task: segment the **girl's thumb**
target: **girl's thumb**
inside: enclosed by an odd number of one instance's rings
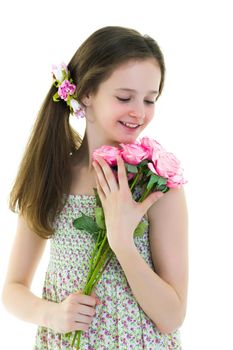
[[[97,304],[102,304],[98,297],[97,296],[93,290],[91,293],[91,297],[92,295],[96,300]]]
[[[164,193],[160,191],[156,191],[155,193],[151,194],[152,199],[151,197],[152,203],[151,204],[155,203],[157,201],[162,197],[163,197]]]
[[[164,194],[163,192],[159,191],[157,192],[156,193],[156,198],[158,198],[158,199],[162,197]]]
[[[143,207],[145,214],[147,211],[151,206],[152,205],[160,198],[164,195],[164,193],[160,191],[157,191],[152,193],[142,202],[144,205],[144,207]]]

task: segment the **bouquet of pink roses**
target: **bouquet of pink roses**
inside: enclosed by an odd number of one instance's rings
[[[121,143],[119,148],[111,146],[103,146],[93,152],[93,161],[97,155],[103,158],[111,167],[115,176],[117,177],[117,156],[120,155],[124,161],[125,166],[127,171],[128,183],[133,196],[135,195],[138,187],[142,190],[139,197],[138,202],[142,202],[151,192],[157,191],[166,192],[171,188],[180,187],[187,182],[183,177],[183,170],[180,166],[180,162],[173,154],[168,152],[156,141],[145,136],[141,140],[131,144],[125,144]],[[108,243],[103,209],[96,188],[94,189],[96,200],[95,215],[95,219],[86,215],[83,213],[79,218],[75,219],[73,223],[76,228],[80,230],[84,230],[92,234],[95,240],[95,245],[90,262],[89,272],[83,293],[89,296],[98,282],[114,253],[111,249]],[[143,235],[148,224],[147,222],[140,222],[134,233],[134,237]],[[80,343],[81,331],[76,331],[72,341],[72,348],[78,335],[76,349],[79,349]]]

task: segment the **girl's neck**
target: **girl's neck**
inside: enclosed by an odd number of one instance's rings
[[[106,142],[98,142],[97,138],[93,139],[89,138],[90,142],[88,142],[88,138],[87,133],[88,135],[88,130],[86,130],[81,144],[77,151],[72,155],[72,164],[75,166],[79,164],[81,167],[86,169],[87,171],[91,173],[93,169],[92,162],[92,155],[95,149],[99,148],[103,145],[107,145],[108,144],[107,140]]]
[[[82,142],[80,146],[72,156],[72,165],[74,166],[78,165],[82,167],[89,168],[91,167],[89,156],[89,149],[86,134],[85,134]]]

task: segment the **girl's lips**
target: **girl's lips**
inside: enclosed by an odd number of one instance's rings
[[[123,124],[123,123],[119,121],[120,125],[124,128],[124,130],[129,132],[133,132],[139,128],[140,126],[139,124],[137,127],[133,128],[128,127]]]

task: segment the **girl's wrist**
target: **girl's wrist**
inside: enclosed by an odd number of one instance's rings
[[[38,317],[40,320],[39,324],[44,327],[52,329],[54,329],[53,326],[53,318],[56,312],[55,310],[56,310],[58,304],[56,302],[50,301],[43,299],[41,299],[37,306],[38,316]]]
[[[135,247],[134,239],[128,235],[127,238],[126,237],[124,241],[118,241],[114,243],[112,241],[110,246],[113,252],[117,255],[118,252],[126,252],[130,250],[130,249],[134,249]]]

